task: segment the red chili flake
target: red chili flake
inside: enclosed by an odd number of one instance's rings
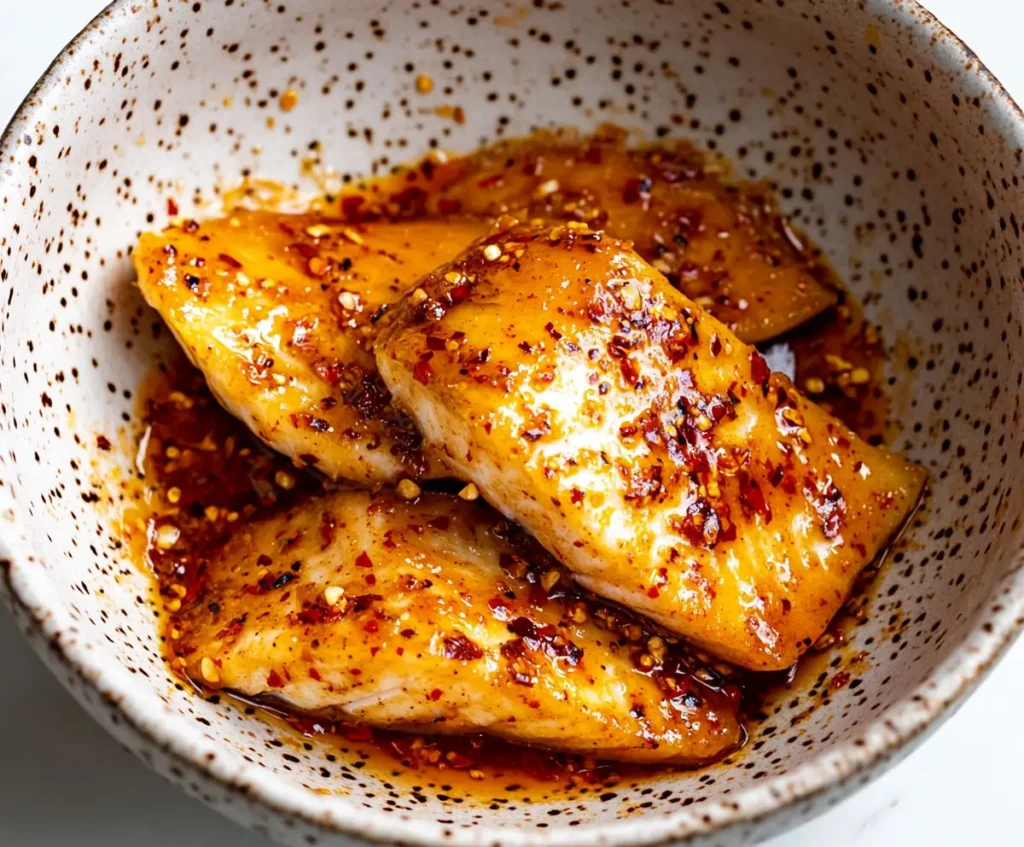
[[[453,304],[461,303],[470,296],[471,288],[468,284],[461,284],[454,287],[447,292],[447,296]]]
[[[374,574],[368,574],[364,576],[364,582],[368,585],[372,586],[376,584],[376,578]]]
[[[354,742],[362,742],[371,741],[373,737],[371,729],[364,725],[356,725],[345,728],[344,733],[347,740]]]
[[[500,649],[501,654],[509,663],[509,672],[514,682],[531,688],[537,682],[536,667],[526,654],[527,647],[523,638],[515,638],[504,643]]]
[[[638,467],[630,468],[619,468],[625,479],[626,489],[624,497],[627,501],[642,500],[655,497],[663,491],[663,467],[659,463],[645,468]]]
[[[555,329],[552,322],[548,322],[545,326],[545,329],[551,337],[555,340],[559,340],[564,336],[560,332]]]
[[[267,567],[271,565],[273,560],[266,554],[260,554],[257,559],[257,564],[262,567]]]
[[[648,589],[647,594],[649,598],[654,599],[658,598],[659,594],[659,589],[653,586]]]
[[[446,658],[463,661],[469,661],[479,659],[483,656],[483,651],[477,644],[461,633],[456,634],[443,640],[444,650],[443,654]]]
[[[771,370],[763,356],[755,350],[750,353],[751,371],[751,376],[753,381],[765,389],[767,388],[767,382],[771,374]]]
[[[284,680],[276,670],[271,670],[267,678],[267,683],[270,688],[282,688],[285,684]]]
[[[758,484],[744,469],[737,475],[740,483],[740,501],[748,509],[763,516],[766,524],[770,524],[772,519],[772,512]]]
[[[223,640],[234,637],[240,632],[246,621],[247,617],[247,612],[239,617],[234,619],[225,627],[218,632],[215,637],[218,640]]]
[[[322,542],[321,550],[325,550],[332,544],[335,537],[336,521],[335,517],[329,512],[324,511],[321,516],[320,531]]]
[[[722,349],[722,344],[717,334],[712,336],[710,347],[711,352],[713,356],[717,356],[721,353]]]
[[[534,442],[540,439],[550,432],[550,421],[545,413],[533,415],[528,427],[522,431],[521,436],[529,442]]]
[[[427,522],[427,526],[440,531],[445,531],[449,529],[450,524],[450,520],[448,516],[439,516]]]
[[[396,648],[396,654],[401,657],[404,653],[404,648],[400,646]]]
[[[499,173],[481,179],[477,184],[480,189],[487,189],[499,186],[504,183],[504,176]]]
[[[833,539],[839,536],[846,514],[846,503],[841,493],[831,479],[822,487],[817,486],[810,476],[805,481],[804,493],[807,500],[817,513],[822,522],[822,530],[826,538]]]
[[[377,633],[379,630],[379,624],[377,620],[371,618],[363,627],[364,631],[368,633]]]
[[[219,255],[220,260],[234,269],[238,269],[242,268],[243,264],[231,256],[221,252]]]
[[[301,623],[309,625],[323,623],[332,610],[319,605],[308,605],[295,615],[297,620]]]
[[[383,599],[383,596],[378,594],[367,594],[354,597],[352,601],[352,610],[357,613],[365,610],[371,607],[373,603]]]
[[[603,323],[608,314],[609,310],[603,299],[595,298],[587,307],[587,316],[592,322],[599,323]]]
[[[97,435],[96,442],[98,449],[105,451],[109,451],[112,447],[111,443],[108,438],[103,435]]]
[[[845,687],[849,682],[851,677],[849,673],[845,671],[835,674],[830,681],[830,687],[834,690],[839,690]]]
[[[583,657],[583,650],[577,645],[560,635],[557,628],[552,625],[538,625],[528,618],[520,616],[507,623],[508,630],[521,639],[532,649],[540,649],[551,658],[566,658],[571,666],[577,666]]]
[[[372,568],[373,564],[372,561],[364,549],[357,557],[354,564],[358,567],[367,568]]]
[[[345,367],[343,363],[336,359],[323,358],[316,361],[310,367],[318,377],[327,383],[332,386],[337,386],[341,381],[344,375]]]
[[[706,405],[706,414],[711,418],[714,423],[718,423],[731,413],[735,418],[735,413],[730,402],[723,398],[716,395]]]
[[[629,356],[623,356],[619,361],[621,373],[626,383],[634,387],[638,387],[638,383],[640,376],[640,372],[636,365]]]
[[[417,361],[413,368],[413,375],[416,380],[422,384],[427,385],[433,373],[431,365],[425,361]]]
[[[443,691],[438,688],[434,688],[429,694],[429,699],[433,701],[437,701],[443,695]]]
[[[308,674],[310,678],[316,681],[321,681],[322,678],[319,672],[314,668],[309,668]]]
[[[721,529],[720,519],[718,513],[707,499],[700,499],[688,505],[686,513],[682,518],[673,518],[671,523],[673,529],[687,538],[694,546],[711,548],[718,542]]]
[[[570,494],[572,504],[579,504],[583,501],[584,497],[584,492],[576,487],[572,488]]]
[[[365,374],[356,386],[345,394],[344,399],[347,404],[353,406],[364,420],[378,419],[389,406],[391,401],[390,394],[379,375],[375,372],[371,374]]]
[[[457,751],[452,750],[445,754],[445,760],[450,766],[456,769],[465,769],[473,766],[479,763],[477,759],[471,758]]]
[[[167,211],[168,216],[175,217],[179,214],[179,209],[176,201],[172,198],[168,196],[166,205]]]
[[[375,646],[370,648],[371,657],[374,657],[378,653],[381,648],[379,646]]]

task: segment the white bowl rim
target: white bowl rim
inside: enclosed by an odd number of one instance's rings
[[[0,597],[6,596],[22,629],[54,672],[60,665],[72,671],[86,687],[94,689],[133,733],[191,769],[196,769],[225,788],[286,817],[296,817],[321,828],[365,842],[433,847],[441,842],[475,847],[543,845],[570,847],[660,847],[758,821],[846,785],[860,775],[890,765],[957,709],[1024,630],[1024,548],[1016,551],[1014,565],[987,599],[999,604],[991,619],[978,625],[922,683],[849,740],[822,752],[789,772],[721,801],[692,806],[658,818],[635,817],[617,822],[537,830],[444,827],[433,820],[405,819],[353,805],[345,809],[343,798],[327,797],[287,784],[254,763],[234,769],[219,757],[216,744],[175,715],[154,715],[134,694],[140,683],[126,668],[105,658],[91,643],[74,638],[75,625],[66,608],[52,602],[48,580],[34,553],[22,539],[20,510],[5,486],[0,485]],[[1001,119],[1003,140],[1024,149],[1024,113],[997,79],[965,43],[915,0],[882,0],[896,22],[929,35],[937,64],[967,78],[976,77],[992,96],[991,107]],[[62,68],[77,53],[100,45],[110,37],[110,28],[129,22],[134,0],[114,0],[62,49],[22,102],[0,138],[0,161],[10,161],[22,136],[35,124],[38,96],[63,82]],[[0,433],[0,468],[7,453]],[[6,181],[0,168],[0,186]]]

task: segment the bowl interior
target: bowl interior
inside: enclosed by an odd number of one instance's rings
[[[1021,606],[1013,575],[1024,497],[1013,469],[1024,457],[1018,402],[1024,361],[1024,265],[1019,230],[1020,118],[972,59],[920,12],[900,4],[797,0],[766,2],[489,4],[309,2],[278,4],[228,3],[117,4],[64,56],[10,129],[0,169],[0,492],[15,501],[16,525],[0,521],[12,558],[10,586],[44,627],[151,734],[283,807],[378,838],[412,841],[593,840],[597,834],[637,843],[769,810],[805,786],[827,783],[863,746],[884,750],[954,694],[993,653]],[[539,126],[593,127],[605,120],[655,136],[686,136],[733,159],[738,175],[774,181],[789,212],[820,244],[883,330],[897,433],[890,442],[928,467],[932,494],[875,585],[869,620],[786,696],[775,698],[741,755],[705,771],[521,803],[444,788],[442,779],[392,783],[314,740],[304,747],[266,723],[182,690],[165,669],[148,579],[127,558],[115,530],[125,487],[133,475],[135,391],[154,360],[173,343],[132,286],[129,253],[139,231],[165,223],[171,198],[184,215],[215,214],[222,189],[253,173],[312,190],[299,172],[335,167],[334,180],[386,169],[435,147],[462,150]],[[282,112],[278,98],[288,88],[299,92],[295,109]],[[97,433],[126,449],[97,452]],[[434,78],[432,93],[417,93],[418,74]]]

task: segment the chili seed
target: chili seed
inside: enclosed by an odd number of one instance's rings
[[[208,682],[214,684],[220,682],[220,676],[213,660],[208,657],[202,657],[200,668],[203,678]]]
[[[277,485],[284,490],[290,490],[294,488],[296,484],[295,476],[283,469],[277,471],[274,476],[274,480]]]
[[[420,496],[422,492],[420,487],[416,483],[409,479],[401,479],[397,485],[396,489],[399,496],[406,500],[413,500]]]
[[[171,549],[177,542],[181,536],[181,532],[179,528],[170,524],[164,524],[158,528],[155,539],[157,547],[163,550]]]

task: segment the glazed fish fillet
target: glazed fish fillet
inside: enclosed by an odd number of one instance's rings
[[[755,343],[781,334],[836,304],[836,292],[825,283],[828,271],[776,209],[765,186],[729,184],[692,144],[668,141],[651,148],[629,149],[624,131],[609,127],[586,139],[566,139],[554,133],[500,144],[437,169],[434,179],[442,186],[432,194],[433,207],[494,215],[506,212],[525,218],[538,217],[580,221],[632,242],[638,254],[664,272],[673,284],[727,325],[744,341]]]
[[[198,223],[193,221],[142,236],[133,256],[141,292],[167,323],[220,402],[266,443],[302,465],[313,466],[330,477],[367,485],[426,471],[417,433],[406,418],[395,411],[376,374],[372,351],[375,312],[401,295],[407,284],[456,254],[488,229],[487,224],[457,219],[354,225],[310,215],[240,212],[229,217]]]
[[[628,606],[731,662],[756,670],[784,669],[817,639],[848,595],[856,577],[905,522],[924,485],[923,469],[866,443],[795,390],[787,377],[772,373],[759,353],[674,288],[624,243],[578,224],[553,227],[514,226],[485,238],[453,262],[424,277],[389,318],[376,346],[378,369],[397,402],[414,417],[428,445],[443,452],[454,473],[476,484],[491,504],[526,528],[590,590]]]
[[[690,674],[682,651],[658,637],[633,640],[598,625],[580,601],[569,602],[500,536],[500,517],[486,506],[441,494],[424,494],[411,503],[391,494],[350,490],[308,501],[279,516],[251,525],[231,539],[212,563],[207,595],[181,618],[183,628],[174,647],[188,674],[205,686],[275,699],[299,710],[382,727],[446,733],[479,732],[554,749],[583,752],[626,761],[696,764],[714,759],[742,742],[735,692],[705,684]]]

